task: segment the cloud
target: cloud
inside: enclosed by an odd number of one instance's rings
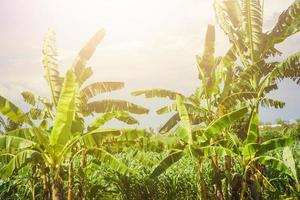
[[[48,1],[33,0],[29,3],[21,0],[0,2],[0,10],[4,17],[0,19],[1,30],[0,37],[0,93],[14,99],[18,99],[18,93],[24,90],[32,90],[42,95],[47,95],[47,84],[43,78],[44,72],[41,62],[41,52],[43,37],[48,28],[54,29],[57,33],[57,45],[60,53],[59,60],[63,74],[69,68],[80,49],[93,34],[102,26],[106,29],[107,34],[89,63],[93,67],[94,75],[91,81],[105,80],[124,81],[127,87],[120,95],[112,94],[118,97],[128,99],[152,108],[156,108],[165,103],[161,101],[143,100],[143,98],[133,98],[128,94],[131,90],[156,87],[165,88],[179,91],[185,94],[190,94],[198,84],[195,55],[202,52],[207,24],[215,22],[212,5],[213,1],[185,0],[155,0],[151,1],[145,0],[114,0],[106,1],[102,0],[92,1],[62,1],[58,0]],[[265,0],[265,27],[267,31],[273,27],[279,15],[283,9],[288,7],[292,0]],[[228,40],[221,29],[217,27],[216,46],[217,55],[222,55],[229,46]],[[286,55],[298,51],[299,34],[286,41],[284,44],[278,46]],[[160,123],[154,115],[150,115],[151,120],[144,120],[144,125],[151,125],[156,126]],[[298,98],[294,92],[292,97],[287,96],[288,102]],[[294,113],[286,117],[296,117]]]

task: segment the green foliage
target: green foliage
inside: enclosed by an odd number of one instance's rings
[[[128,165],[132,169],[138,173],[129,176],[125,176],[108,168],[104,165],[92,165],[87,168],[86,171],[89,183],[87,184],[90,186],[87,192],[88,199],[117,199],[128,200],[126,199],[139,200],[146,199],[151,200],[176,199],[180,200],[187,199],[197,199],[198,195],[198,188],[197,181],[198,183],[197,168],[191,160],[187,158],[184,158],[169,169],[168,171],[157,178],[154,179],[148,178],[153,164],[146,164],[145,159],[155,161],[160,159],[163,155],[152,152],[139,152],[139,156],[135,155],[132,151],[125,152],[116,156]]]
[[[281,14],[275,27],[269,32],[263,32],[263,0],[214,0],[214,7],[218,23],[228,37],[231,45],[225,55],[215,57],[215,29],[213,25],[208,25],[202,55],[196,56],[198,70],[199,86],[188,96],[165,89],[149,89],[132,92],[133,96],[143,95],[147,98],[167,98],[174,102],[157,110],[157,114],[174,113],[171,117],[160,129],[158,134],[152,130],[125,128],[103,128],[107,122],[116,119],[130,125],[139,123],[131,114],[146,114],[150,111],[142,106],[124,100],[108,99],[94,99],[98,94],[118,90],[124,87],[124,82],[102,82],[86,83],[93,73],[87,63],[104,37],[104,30],[98,31],[79,52],[71,67],[64,77],[60,77],[54,33],[50,31],[46,36],[43,48],[43,63],[45,70],[45,77],[49,85],[51,100],[26,91],[21,94],[28,107],[28,113],[0,95],[0,131],[0,199],[26,199],[31,198],[62,200],[66,189],[70,200],[78,193],[78,199],[135,199],[139,200],[170,199],[270,199],[299,198],[299,126],[289,126],[286,122],[281,130],[261,130],[259,125],[260,113],[260,106],[278,108],[283,108],[286,103],[265,97],[269,92],[278,89],[278,83],[286,77],[300,84],[300,54],[296,53],[276,62],[270,62],[271,58],[281,54],[274,46],[299,31],[300,0],[296,0],[288,9]],[[28,177],[28,188],[19,187],[24,177]],[[17,193],[9,197],[9,192]]]
[[[29,162],[29,160],[32,160],[39,156],[39,154],[37,151],[31,150],[24,150],[19,152],[15,155],[13,155],[13,159],[12,157],[9,162],[3,167],[0,170],[1,176],[0,174],[1,179],[6,179],[12,176],[13,172],[19,169]]]

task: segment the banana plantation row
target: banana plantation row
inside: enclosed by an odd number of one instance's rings
[[[23,110],[5,97],[0,96],[1,128],[0,149],[0,199],[51,199],[55,200],[70,199],[239,199],[281,199],[290,197],[296,199],[300,197],[298,148],[300,125],[273,132],[259,130],[260,107],[282,108],[285,103],[267,97],[270,92],[278,89],[278,83],[287,78],[300,85],[300,52],[296,53],[278,61],[281,53],[275,46],[300,31],[300,1],[296,0],[281,14],[275,27],[267,32],[263,32],[263,0],[225,0],[213,2],[218,23],[230,41],[230,47],[224,56],[215,56],[215,26],[208,25],[203,54],[196,57],[198,69],[199,85],[189,97],[177,92],[159,88],[134,91],[131,95],[149,98],[168,98],[174,102],[158,110],[157,114],[173,113],[169,120],[163,124],[157,134],[148,129],[128,128],[104,128],[107,122],[116,119],[130,125],[139,124],[132,115],[146,114],[149,110],[139,105],[122,100],[97,98],[97,94],[118,90],[124,87],[123,82],[88,82],[93,73],[87,63],[104,36],[103,29],[95,34],[82,49],[66,74],[62,76],[59,71],[54,33],[50,31],[46,35],[43,47],[43,64],[51,98],[42,97],[27,90],[21,94],[29,109]]]

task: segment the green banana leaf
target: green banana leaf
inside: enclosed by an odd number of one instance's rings
[[[210,123],[203,133],[203,137],[205,140],[209,139],[215,135],[220,133],[220,132],[226,128],[230,127],[232,124],[234,122],[238,120],[245,115],[248,111],[247,107],[244,107],[229,113],[222,116],[216,120]]]
[[[295,0],[286,10],[281,13],[277,22],[275,26],[272,30],[268,35],[270,45],[274,45],[283,41],[290,36],[300,31],[300,22],[299,24],[300,19],[300,0]]]
[[[109,100],[105,100],[95,101],[87,104],[88,110],[89,112],[102,113],[117,111],[125,111],[136,114],[145,114],[149,112],[149,110],[143,107],[138,105],[124,100],[119,100],[111,99]]]
[[[171,165],[175,163],[183,157],[184,153],[184,152],[180,150],[176,150],[178,151],[172,152],[157,165],[152,172],[151,171],[150,177],[153,178],[157,177],[166,171]]]
[[[9,163],[3,166],[0,170],[0,178],[2,179],[6,179],[12,176],[15,171],[21,168],[27,163],[35,159],[39,156],[39,152],[32,150],[25,150],[23,151],[22,151],[13,156]]]
[[[122,82],[95,82],[83,88],[80,92],[81,99],[82,97],[84,101],[87,101],[100,93],[109,92],[117,90],[124,88],[124,83]]]
[[[97,160],[94,160],[94,163],[99,164],[103,164],[114,170],[119,173],[123,175],[130,174],[128,173],[133,173],[133,171],[127,167],[127,166],[114,156],[106,151],[100,148],[90,148],[87,150],[87,154],[91,155]]]
[[[243,142],[246,144],[250,143],[254,143],[258,142],[259,136],[259,127],[258,129],[259,121],[259,116],[256,110],[257,109],[254,109],[251,114],[251,118],[250,119],[247,133],[247,137],[245,141]]]
[[[32,140],[22,138],[20,137],[8,135],[0,135],[0,152],[10,153],[14,153],[19,150],[21,149],[25,149],[31,147],[33,147],[35,144],[35,142],[31,141]]]
[[[135,91],[131,93],[133,96],[137,96],[144,95],[146,99],[147,98],[157,98],[155,97],[162,98],[168,98],[172,100],[175,100],[177,95],[184,97],[183,96],[185,95],[180,94],[180,93],[165,89],[157,88],[153,88],[155,89],[151,89],[141,90]]]
[[[261,2],[260,0],[243,0],[241,5],[242,9],[242,29],[245,34],[244,42],[249,50],[250,55],[249,56],[253,63],[254,62],[256,58],[260,56],[260,53],[262,49],[261,47],[264,42],[264,38],[262,32],[263,19],[262,12],[263,14]]]
[[[289,168],[280,160],[273,157],[267,156],[260,156],[255,159],[255,161],[257,161],[262,164],[273,169],[275,169],[284,173],[289,174],[290,172]]]
[[[24,101],[33,106],[35,106],[37,101],[37,97],[31,92],[27,91],[25,91],[21,93],[22,97],[23,97]]]
[[[287,146],[288,147],[284,147],[283,152],[283,156],[282,154],[284,164],[289,168],[292,173],[292,177],[293,177],[296,183],[296,186],[298,190],[300,189],[299,180],[298,178],[296,166],[293,154],[291,147]]]
[[[178,95],[176,99],[177,105],[177,107],[180,119],[182,123],[182,125],[176,130],[176,134],[178,134],[178,135],[181,139],[187,143],[192,144],[192,137],[191,124],[189,118],[189,116],[184,104],[183,99],[183,98],[179,96]]]
[[[199,157],[203,157],[207,158],[213,156],[217,156],[219,158],[226,157],[224,156],[229,156],[234,157],[238,155],[231,150],[227,148],[220,146],[206,146],[202,147],[191,147],[193,155],[197,158],[195,159],[199,159]]]
[[[138,121],[126,112],[111,112],[109,113],[105,113],[98,118],[88,126],[88,131],[94,130],[102,126],[106,123],[113,119],[117,119],[127,124],[138,124]]]
[[[1,96],[0,97],[0,113],[4,115],[6,117],[12,121],[16,123],[32,123],[29,119],[27,115],[18,107],[14,104],[5,98]]]
[[[278,138],[269,140],[264,142],[260,144],[259,149],[256,153],[257,157],[259,155],[262,155],[270,151],[274,150],[278,148],[282,148],[293,144],[295,141],[295,139],[291,137],[287,138]]]

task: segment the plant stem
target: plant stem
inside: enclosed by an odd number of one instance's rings
[[[85,188],[84,190],[85,178],[84,171],[83,171],[86,165],[86,152],[84,151],[83,150],[81,162],[80,164],[79,175],[79,184],[78,191],[79,189],[78,195],[78,199],[81,200],[85,200]]]
[[[206,185],[205,180],[203,174],[204,174],[203,169],[203,163],[202,159],[199,159],[198,163],[199,167],[199,171],[200,185],[200,194],[201,200],[207,200],[208,198]]]
[[[52,200],[63,200],[63,185],[60,175],[60,168],[58,167],[56,167],[52,169],[53,180],[52,187]]]
[[[73,198],[73,190],[74,186],[73,169],[73,161],[72,157],[73,158],[74,151],[72,148],[72,153],[70,158],[68,170],[68,200],[72,200]]]

